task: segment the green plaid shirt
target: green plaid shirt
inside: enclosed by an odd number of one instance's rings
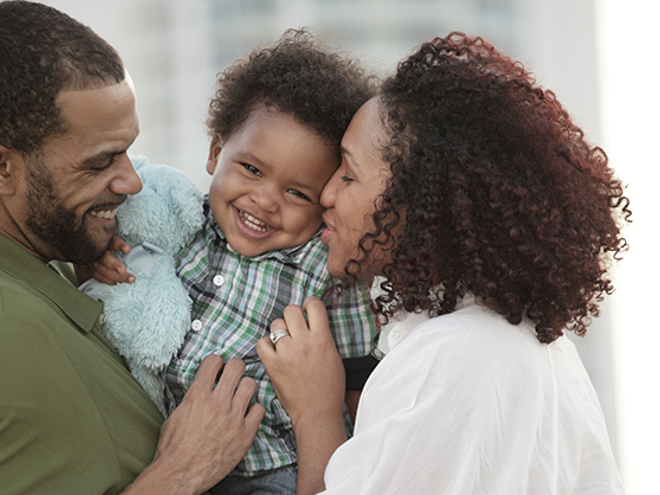
[[[332,280],[326,268],[327,248],[321,241],[319,233],[307,243],[291,249],[270,252],[256,257],[245,257],[231,249],[215,221],[205,200],[206,223],[192,243],[178,254],[176,270],[193,301],[191,330],[187,334],[182,348],[165,372],[167,400],[171,408],[180,402],[195,376],[202,359],[211,352],[217,352],[223,359],[240,358],[246,362],[246,375],[253,377],[259,386],[254,399],[265,406],[266,413],[251,449],[235,469],[235,474],[247,476],[258,472],[296,464],[296,446],[290,419],[278,400],[264,367],[258,358],[255,345],[259,339],[269,334],[269,325],[274,319],[282,317],[284,308],[291,303],[301,305],[308,296],[321,297],[325,300],[332,332],[342,358],[363,356],[369,354],[376,331],[375,321],[369,309],[368,289],[359,285],[338,296],[323,293]]]

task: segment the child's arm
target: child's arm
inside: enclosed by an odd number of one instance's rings
[[[113,236],[108,249],[97,262],[87,265],[73,265],[80,285],[84,282],[93,277],[100,282],[110,285],[115,285],[118,283],[133,283],[135,280],[135,276],[127,272],[126,266],[124,265],[115,257],[114,252],[119,251],[125,254],[129,253],[131,249],[129,245],[117,236]]]

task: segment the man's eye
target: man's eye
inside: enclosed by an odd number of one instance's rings
[[[249,172],[255,175],[260,176],[261,176],[261,174],[260,170],[250,164],[242,163],[241,165]]]
[[[293,189],[289,189],[287,192],[295,196],[305,200],[309,202],[311,202],[311,201],[308,196],[307,196],[303,193],[297,190]]]
[[[113,164],[115,160],[115,156],[111,158],[106,162],[98,166],[92,167],[92,170],[96,172],[102,172],[110,168]]]
[[[342,182],[351,182],[355,180],[345,175],[341,176],[341,178]]]

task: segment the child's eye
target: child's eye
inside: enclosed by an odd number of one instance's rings
[[[297,190],[293,189],[288,189],[287,192],[294,195],[295,196],[305,200],[309,202],[311,202],[311,201],[308,196],[307,196],[303,193]]]
[[[246,163],[244,163],[240,164],[249,172],[255,175],[260,176],[261,176],[261,174],[260,170],[255,167],[251,165]]]

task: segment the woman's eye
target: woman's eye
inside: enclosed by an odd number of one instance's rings
[[[297,190],[293,189],[289,189],[287,192],[295,196],[305,200],[309,202],[311,202],[311,201],[308,196],[307,196],[303,193]]]
[[[261,176],[261,174],[260,170],[250,164],[242,163],[241,165],[249,172],[255,175]]]

